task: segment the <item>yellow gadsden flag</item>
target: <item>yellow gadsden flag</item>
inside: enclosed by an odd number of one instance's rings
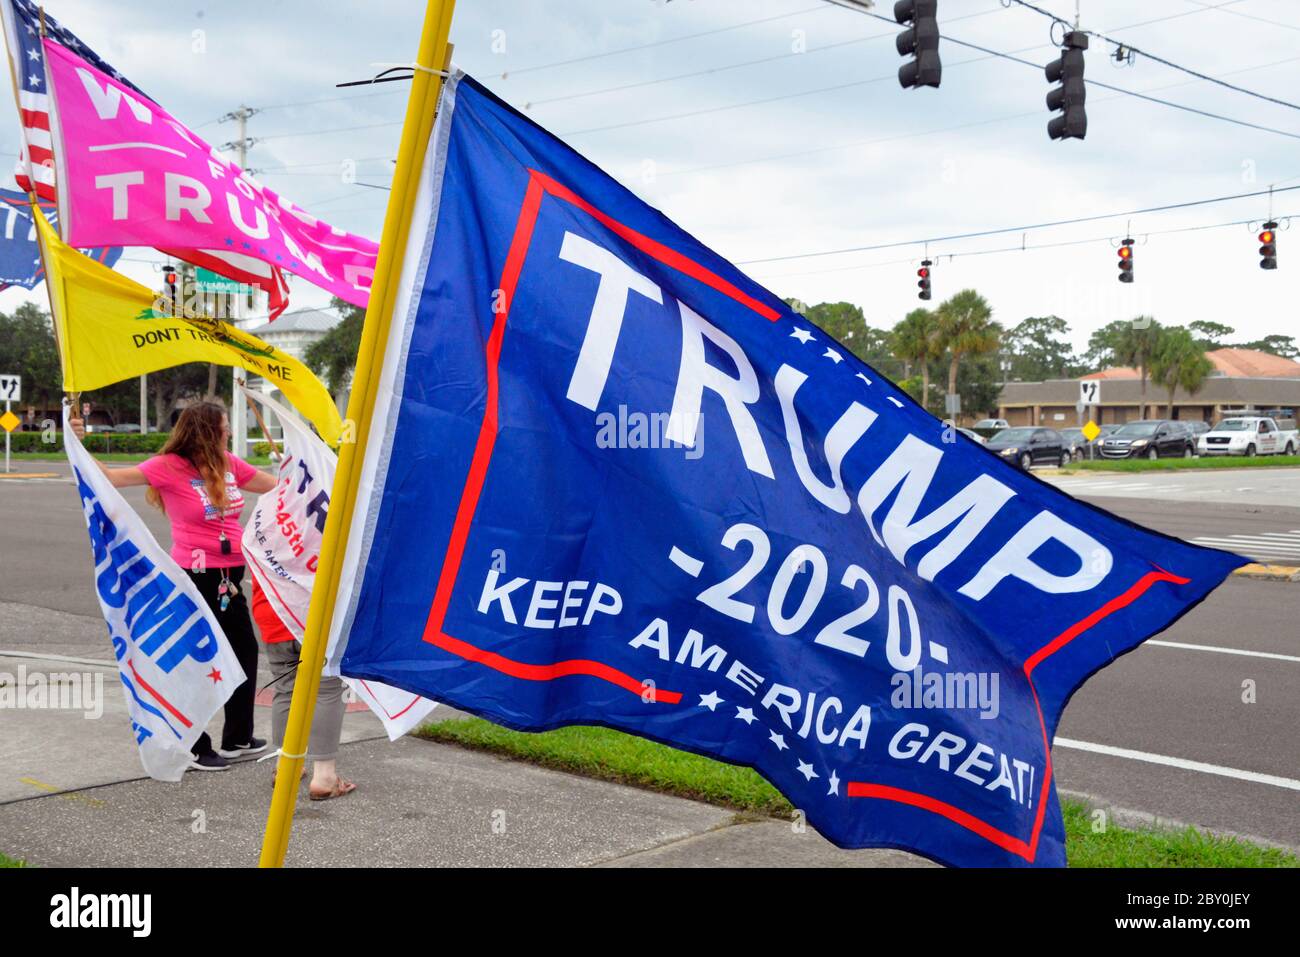
[[[343,429],[338,409],[324,384],[301,362],[224,321],[208,317],[175,316],[159,311],[156,296],[148,289],[64,244],[37,208],[33,209],[42,247],[61,356],[64,391],[88,391],[157,370],[191,362],[239,366],[275,384],[287,399],[314,425],[326,443],[337,446]]]

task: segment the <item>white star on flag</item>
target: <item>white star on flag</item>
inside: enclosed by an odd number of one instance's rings
[[[804,775],[806,780],[810,781],[818,776],[814,770],[812,765],[801,760],[798,760],[798,772]]]
[[[828,348],[824,354],[824,357],[831,359],[837,364],[843,361],[843,357],[833,349]]]
[[[737,710],[736,718],[743,721],[747,724],[752,724],[756,719],[752,709],[745,707],[738,707]]]
[[[32,85],[40,85],[41,81],[41,78],[35,74],[31,74],[29,77],[29,83]]]
[[[703,707],[707,707],[712,711],[716,711],[716,706],[723,701],[716,693],[716,691],[712,691],[707,695],[700,695],[700,701],[699,706]]]
[[[40,56],[36,50],[29,50],[29,59],[39,62]]]
[[[783,736],[773,731],[770,734],[770,739],[773,744],[777,746],[778,750],[785,750],[787,746],[784,741]]]
[[[806,344],[814,338],[808,330],[796,328],[791,334],[791,337],[798,339],[802,344]]]
[[[839,778],[833,769],[829,778],[829,785],[828,796],[838,795]]]

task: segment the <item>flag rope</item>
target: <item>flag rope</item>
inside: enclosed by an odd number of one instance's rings
[[[328,636],[338,592],[340,567],[356,502],[360,463],[364,458],[382,363],[395,305],[417,189],[443,85],[437,68],[450,68],[449,34],[456,0],[428,0],[414,73],[369,301],[364,322],[339,461],[324,532],[317,575],[302,642],[302,651],[284,738],[276,779],[259,861],[261,867],[282,867],[287,849],[300,776],[315,705]]]

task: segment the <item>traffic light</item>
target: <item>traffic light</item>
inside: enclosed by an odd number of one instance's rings
[[[918,285],[919,289],[918,298],[922,300],[928,300],[932,299],[931,288],[930,268],[933,262],[925,258],[917,272],[919,278]]]
[[[1044,67],[1048,82],[1061,84],[1050,90],[1046,97],[1046,103],[1050,111],[1063,111],[1049,121],[1047,129],[1051,139],[1075,138],[1085,139],[1087,130],[1087,118],[1085,108],[1086,93],[1084,52],[1088,47],[1088,36],[1080,31],[1072,31],[1065,34],[1061,56]]]
[[[1277,269],[1276,246],[1276,236],[1275,232],[1278,224],[1274,221],[1270,221],[1264,224],[1263,229],[1259,235],[1260,246],[1259,253],[1261,257],[1260,268],[1267,270],[1273,270]]]
[[[895,20],[900,24],[909,24],[908,28],[897,36],[896,47],[901,56],[915,56],[901,67],[898,73],[900,85],[904,88],[927,86],[940,87],[942,69],[939,51],[940,32],[937,22],[937,0],[897,0],[894,9]]]
[[[1118,278],[1120,282],[1129,283],[1134,282],[1133,267],[1133,251],[1134,239],[1126,238],[1122,242],[1117,251],[1119,258],[1118,266],[1119,270]]]

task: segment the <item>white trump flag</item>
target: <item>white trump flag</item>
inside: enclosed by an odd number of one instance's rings
[[[69,427],[69,409],[65,404],[63,437],[90,538],[97,596],[108,628],[142,764],[151,778],[179,782],[189,764],[193,744],[214,715],[246,677],[218,623],[192,581],[159,544],[130,505],[109,482]]]
[[[261,496],[245,528],[242,547],[248,566],[281,622],[299,641],[303,637],[337,463],[336,455],[293,414],[265,395],[244,389],[245,394],[276,415],[282,427],[282,452],[275,491]],[[374,681],[344,678],[347,687],[379,717],[392,741],[418,725],[436,705],[435,701]]]

